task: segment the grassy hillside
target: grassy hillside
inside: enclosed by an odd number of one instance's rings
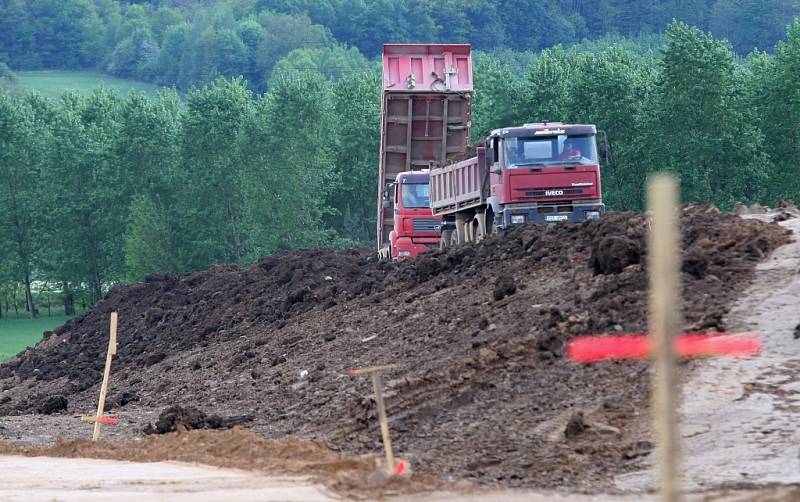
[[[143,82],[121,79],[89,71],[46,70],[44,71],[21,71],[15,72],[17,83],[22,88],[35,90],[54,99],[59,97],[65,91],[72,90],[84,93],[89,93],[97,87],[102,85],[116,90],[124,95],[134,91],[142,91],[149,94],[153,94],[158,90],[157,86]]]
[[[26,348],[28,346],[32,346],[41,340],[44,331],[50,330],[63,324],[70,318],[67,316],[54,316],[52,317],[41,317],[34,319],[0,319],[0,362],[10,358]]]

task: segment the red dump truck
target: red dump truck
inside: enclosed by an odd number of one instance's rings
[[[602,199],[600,170],[596,140],[597,131],[594,125],[568,124],[557,122],[544,122],[493,130],[477,150],[477,155],[470,159],[432,169],[429,176],[430,204],[432,214],[442,219],[440,243],[442,247],[479,240],[489,233],[501,232],[516,224],[528,223],[575,222],[599,218],[606,211]],[[607,153],[607,144],[602,142],[602,152]]]
[[[433,216],[429,204],[429,175],[427,171],[406,171],[398,174],[394,183],[388,184],[384,204],[393,205],[394,213],[394,220],[393,227],[389,234],[389,247],[384,247],[383,258],[405,259],[416,256],[433,248],[439,247],[441,218]]]
[[[472,70],[470,46],[463,44],[386,44],[383,53],[383,91],[381,117],[381,144],[378,186],[377,240],[380,257],[398,259],[413,257],[439,244],[440,238],[439,228],[441,217],[433,215],[427,204],[428,170],[435,166],[442,165],[459,156],[463,156],[469,146],[472,90]],[[420,206],[419,198],[425,199],[425,207]]]

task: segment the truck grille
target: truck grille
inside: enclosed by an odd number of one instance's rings
[[[560,196],[578,195],[584,192],[582,188],[576,188],[572,187],[568,188],[564,188],[530,189],[521,189],[526,191],[526,196],[532,197],[555,196],[559,196],[549,194],[546,192],[560,191],[564,193]]]
[[[413,219],[413,232],[431,232],[438,231],[441,224],[441,221],[437,219]]]

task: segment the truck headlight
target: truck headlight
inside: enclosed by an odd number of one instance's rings
[[[511,223],[514,224],[520,224],[525,223],[525,215],[523,214],[521,215],[511,215]]]
[[[399,251],[398,254],[398,256],[403,257],[409,257],[411,256],[411,252],[409,251]]]
[[[587,220],[598,219],[600,218],[600,212],[598,211],[585,211],[585,216]]]

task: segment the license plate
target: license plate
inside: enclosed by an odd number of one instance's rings
[[[546,215],[545,217],[545,221],[548,222],[566,221],[570,218],[569,217],[568,215]]]

